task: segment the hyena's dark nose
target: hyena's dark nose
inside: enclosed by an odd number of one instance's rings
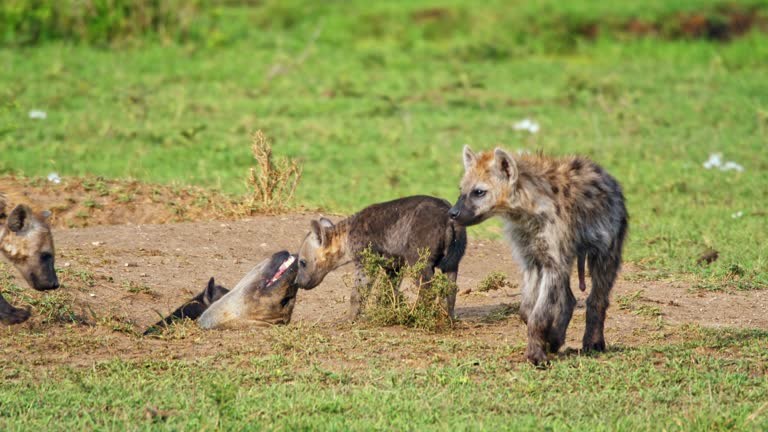
[[[52,284],[52,288],[54,289],[58,289],[60,286],[60,284],[58,280],[57,280]]]
[[[459,207],[458,209],[458,206],[455,206],[451,208],[448,213],[449,213],[450,218],[455,220],[460,214],[461,211]]]

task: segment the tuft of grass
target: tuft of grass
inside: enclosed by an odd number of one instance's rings
[[[480,292],[486,292],[501,289],[505,287],[510,287],[512,286],[506,274],[500,271],[495,271],[488,274],[478,285],[476,290]]]
[[[429,249],[419,250],[419,259],[414,264],[400,263],[392,258],[384,257],[374,252],[370,246],[361,252],[361,262],[368,283],[360,289],[361,313],[364,318],[374,325],[400,325],[434,331],[443,330],[452,326],[453,322],[447,309],[444,298],[457,290],[456,284],[440,271],[436,271],[430,281],[423,281],[422,276],[429,254]],[[416,288],[417,298],[409,303],[399,288],[404,280],[411,280]]]
[[[301,177],[301,167],[296,160],[288,158],[276,158],[273,154],[271,143],[262,131],[258,130],[253,136],[251,149],[253,157],[257,163],[257,167],[250,169],[247,181],[252,190],[251,194],[247,199],[245,206],[250,211],[277,211],[286,209],[293,198]]]

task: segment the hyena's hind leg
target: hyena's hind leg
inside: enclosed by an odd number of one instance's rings
[[[604,254],[600,255],[590,253],[588,257],[588,263],[592,281],[592,288],[586,302],[587,309],[586,318],[586,327],[583,339],[583,350],[604,351],[606,347],[604,335],[604,327],[607,309],[609,305],[609,295],[617,276],[620,265],[620,255],[612,254]]]
[[[17,308],[8,303],[4,297],[0,293],[0,323],[7,325],[12,325],[21,323],[27,320],[30,316],[30,311],[27,309],[23,309]]]

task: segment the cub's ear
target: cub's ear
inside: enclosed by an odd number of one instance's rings
[[[319,220],[320,225],[324,228],[333,228],[334,226],[333,222],[330,220],[324,217],[321,217]]]
[[[516,163],[510,154],[501,148],[496,148],[494,152],[496,165],[502,176],[504,178],[510,183],[516,183],[518,176],[518,169]]]
[[[210,306],[213,303],[221,298],[228,293],[227,289],[221,286],[215,284],[214,277],[211,277],[205,290],[203,297],[203,302],[206,306]]]
[[[465,170],[466,172],[475,164],[476,160],[476,156],[469,146],[468,144],[463,147],[463,159]]]
[[[28,228],[30,223],[30,217],[32,213],[31,209],[25,205],[17,205],[12,211],[8,218],[7,223],[8,228],[13,232],[18,233]]]

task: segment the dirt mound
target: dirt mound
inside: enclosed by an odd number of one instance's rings
[[[99,177],[65,178],[56,183],[43,179],[34,179],[12,176],[0,177],[0,192],[6,195],[10,206],[20,203],[26,203],[38,210],[49,209],[52,213],[52,225],[57,228],[70,228],[131,223],[136,224],[158,224],[174,222],[212,220],[231,220],[253,215],[253,209],[245,207],[241,198],[206,189],[186,186],[153,185],[130,180],[110,180]],[[260,210],[269,215],[269,208]]]

